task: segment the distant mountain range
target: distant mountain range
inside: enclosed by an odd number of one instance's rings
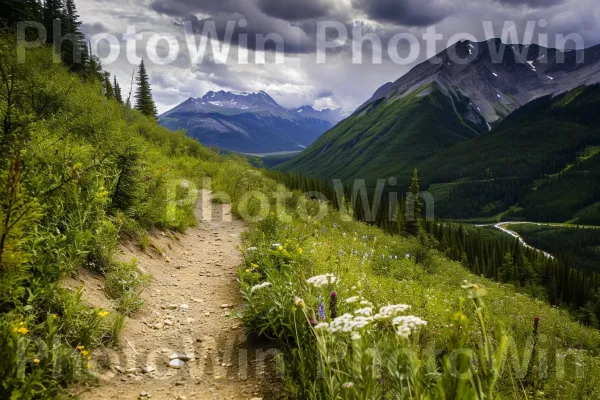
[[[398,191],[408,187],[413,168],[419,168],[424,188],[435,191],[437,215],[447,217],[492,217],[510,211],[513,215],[541,219],[544,209],[553,208],[552,216],[559,220],[577,219],[582,209],[600,211],[600,192],[589,180],[598,178],[595,171],[600,170],[589,164],[600,158],[595,146],[600,146],[600,135],[597,115],[600,87],[593,85],[600,82],[600,45],[580,52],[573,51],[563,52],[538,46],[506,45],[497,39],[479,43],[459,42],[415,68],[395,82],[385,84],[351,116],[326,133],[301,154],[276,168],[324,178],[365,179],[373,185],[377,178],[398,177]],[[550,208],[551,194],[548,185],[565,188],[576,182],[588,189],[570,189],[569,193],[579,193],[568,208],[559,200]],[[469,63],[452,61],[472,57]],[[585,212],[587,222],[593,213]],[[528,209],[519,208],[528,203]]]
[[[343,118],[342,109],[334,110],[326,109],[318,111],[308,105],[295,109],[285,109],[264,91],[256,93],[235,93],[223,91],[215,92],[210,91],[201,98],[191,98],[159,117],[160,124],[172,130],[185,129],[188,135],[195,138],[205,145],[242,153],[267,153],[303,150]]]

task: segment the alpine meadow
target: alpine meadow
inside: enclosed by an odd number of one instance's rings
[[[0,400],[85,399],[242,399],[379,400],[600,399],[600,7],[593,1],[484,0],[468,10],[461,1],[229,0],[186,1],[0,0]],[[485,29],[490,18],[494,27],[539,28],[546,34],[522,41],[512,34],[492,35]],[[434,51],[425,50],[431,28],[440,30]],[[570,38],[575,44],[547,43],[549,34]],[[194,59],[191,43],[210,54]],[[417,47],[419,56],[403,63]],[[372,66],[361,53],[372,52]]]

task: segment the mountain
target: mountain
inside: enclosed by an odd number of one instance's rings
[[[348,118],[324,135],[298,156],[276,168],[327,178],[365,179],[372,183],[377,179],[395,176],[401,185],[408,185],[412,170],[440,152],[488,133],[508,116],[533,100],[549,95],[560,93],[585,85],[600,82],[600,45],[581,51],[564,52],[535,45],[506,45],[497,38],[476,44],[468,41],[459,42],[411,70],[395,82],[386,83]]]
[[[347,116],[341,108],[335,109],[334,110],[327,108],[320,111],[316,110],[312,106],[305,105],[294,110],[302,117],[307,118],[313,118],[327,121],[334,125],[341,121]]]
[[[324,132],[332,128],[340,119],[340,110],[324,110],[319,112],[307,106],[294,110],[284,108],[265,92],[238,94],[224,91],[214,92],[210,91],[201,98],[191,98],[159,117],[160,124],[172,130],[186,129],[188,135],[206,145],[243,153],[264,153],[302,150],[311,144]]]

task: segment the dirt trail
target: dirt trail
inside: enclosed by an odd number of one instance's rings
[[[199,226],[173,238],[159,233],[151,241],[162,253],[141,252],[135,245],[124,246],[119,257],[125,261],[137,257],[141,269],[152,275],[153,281],[144,293],[145,305],[141,313],[128,320],[121,337],[121,348],[106,355],[104,360],[99,355],[98,370],[105,368],[98,387],[89,388],[79,395],[84,399],[188,399],[243,399],[262,398],[266,390],[265,381],[268,350],[256,348],[245,342],[245,334],[240,320],[230,316],[242,303],[236,276],[241,257],[237,247],[241,242],[240,235],[245,229],[244,222],[232,217],[229,207],[213,205],[209,194],[204,191],[196,209]],[[181,363],[184,367],[176,370],[168,365],[172,354],[185,355],[192,359]],[[212,211],[212,220],[206,220]]]

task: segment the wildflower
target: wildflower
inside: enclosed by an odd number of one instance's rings
[[[331,323],[328,329],[329,333],[344,332],[349,333],[363,328],[373,321],[373,317],[355,316],[348,313],[334,319]]]
[[[331,274],[324,274],[326,275],[321,275],[312,277],[307,280],[307,284],[308,283],[318,288],[323,287],[327,285],[336,283],[338,279],[335,275]]]
[[[276,249],[280,252],[283,252],[284,249],[283,246],[280,246]]]
[[[272,248],[275,249],[279,249],[277,248],[281,247],[281,244],[277,243],[273,243],[275,244],[272,244]]]
[[[322,297],[320,297],[319,300],[319,315],[322,321],[326,319],[325,305],[322,299]]]
[[[77,346],[76,349],[82,351],[80,350],[84,350],[85,347],[83,346]]]
[[[313,319],[312,318],[309,322],[312,327],[315,328],[317,326],[317,322]]]
[[[338,301],[337,294],[335,291],[330,294],[330,310],[331,318],[335,319],[337,316],[337,305]]]
[[[345,382],[342,386],[342,388],[346,389],[350,389],[354,386],[353,382]]]
[[[35,359],[32,361],[36,364],[39,364],[40,362],[40,360],[36,358],[37,359]]]
[[[251,270],[250,269],[246,269],[245,272],[247,273],[251,273]]]
[[[397,335],[408,339],[411,332],[419,326],[423,326],[427,325],[427,322],[418,317],[414,316],[400,316],[393,319],[392,324],[396,327],[396,331]]]
[[[364,300],[360,302],[360,305],[365,306],[367,306],[372,307],[373,305],[370,301]]]
[[[102,311],[97,314],[102,318],[105,318],[108,314],[109,316],[109,312],[107,311]]]
[[[27,328],[23,327],[16,329],[16,332],[21,334],[24,335],[25,335],[30,332],[29,331]]]
[[[298,307],[304,307],[305,304],[303,299],[299,297],[296,297],[295,301],[295,305]]]
[[[89,351],[85,350],[83,350],[82,349],[81,354],[85,357],[89,355]]]
[[[378,313],[373,317],[378,320],[388,319],[408,310],[411,308],[409,305],[401,304],[391,305],[381,307]]]
[[[258,290],[271,286],[271,283],[269,282],[263,282],[263,283],[256,285],[251,288],[251,293],[253,293]]]
[[[299,247],[298,247],[297,251],[300,256],[303,252],[303,249]]]
[[[247,253],[253,252],[258,250],[257,247],[249,247],[249,249],[248,247],[246,251],[249,252]]]
[[[410,254],[408,252],[406,255],[405,253],[405,258],[408,259],[410,258]]]
[[[54,319],[58,318],[57,317],[57,315],[55,314],[51,314],[51,317]]]
[[[314,329],[317,330],[323,330],[329,328],[329,324],[325,322],[321,322],[314,326]]]
[[[355,311],[355,313],[356,315],[371,316],[373,309],[370,307],[366,307]]]
[[[257,264],[253,263],[251,265],[252,268],[256,269],[260,268],[259,267]]]
[[[347,298],[344,302],[348,304],[353,303],[357,301],[361,299],[360,298],[359,296],[352,296],[354,297]]]
[[[360,340],[361,338],[361,337],[360,333],[356,332],[352,332],[351,337],[352,340]]]

